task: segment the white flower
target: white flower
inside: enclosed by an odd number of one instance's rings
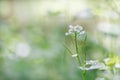
[[[106,63],[112,59],[109,58],[105,58],[104,61]]]
[[[68,33],[67,31],[65,34],[66,36],[70,34]]]
[[[30,54],[30,47],[27,43],[19,42],[18,42],[15,47],[15,52],[17,56],[25,58],[26,57]]]
[[[74,31],[78,33],[82,31],[83,29],[83,27],[78,25],[74,27]]]
[[[71,25],[69,25],[69,28],[71,29],[75,28]]]
[[[72,57],[77,57],[77,54],[73,54]]]
[[[85,32],[84,30],[83,32],[83,27],[78,25],[76,26],[69,25],[69,29],[68,32],[65,33],[66,36],[69,35],[76,33],[80,35],[84,34]]]
[[[99,61],[97,60],[90,60],[85,62],[87,63],[85,64],[95,64]]]
[[[85,31],[81,31],[80,34],[80,35],[85,34]]]
[[[115,68],[120,68],[120,63],[116,63],[115,66]]]
[[[87,70],[100,69],[107,69],[104,67],[106,67],[104,63],[99,62],[96,60],[89,60],[91,61],[86,61],[86,66],[84,67],[85,66],[79,67],[81,70]]]

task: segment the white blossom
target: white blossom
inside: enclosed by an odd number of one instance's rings
[[[116,63],[115,66],[115,68],[120,68],[120,63]]]
[[[85,34],[85,31],[83,31],[83,27],[78,25],[76,26],[69,25],[69,29],[68,32],[65,33],[66,36],[69,35],[76,33],[80,35]]]
[[[77,54],[73,54],[72,57],[77,57]]]
[[[98,69],[102,70],[100,69],[105,69],[106,68],[105,64],[100,62],[96,60],[89,60],[91,61],[86,61],[86,64],[84,68],[84,66],[80,67],[78,67],[82,70],[88,70]]]
[[[15,51],[16,55],[20,57],[24,57],[23,58],[28,56],[30,53],[30,47],[27,43],[19,42],[16,44]]]
[[[81,31],[80,34],[80,35],[85,34],[85,31]]]
[[[90,60],[85,62],[87,63],[85,64],[95,64],[99,61],[97,60]]]
[[[109,58],[105,58],[104,61],[106,63],[112,59]]]

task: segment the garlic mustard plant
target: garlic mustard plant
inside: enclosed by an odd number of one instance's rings
[[[66,37],[68,35],[74,35],[75,32],[77,35],[81,35],[85,33],[85,31],[83,31],[83,27],[78,25],[76,26],[69,25],[69,29],[68,32],[65,33]]]
[[[81,66],[85,67],[84,62],[86,62],[86,53],[82,50],[84,50],[84,48],[81,44],[81,49],[79,49],[78,41],[78,37],[85,35],[86,33],[83,29],[83,27],[78,25],[74,26],[70,25],[69,26],[68,32],[65,33],[66,36],[70,35],[74,37],[74,44],[75,42],[74,46],[75,44],[75,49],[76,53],[72,54],[72,58],[73,57],[77,58],[77,63],[78,61],[79,66]],[[82,75],[83,80],[86,80],[86,70],[83,70]],[[86,34],[84,41],[85,41],[87,36]],[[71,52],[71,51],[70,50],[70,52]],[[82,70],[82,69],[81,68],[81,70]]]
[[[94,70],[98,69],[96,70],[106,71],[104,72],[110,71],[113,76],[112,80],[120,80],[120,79],[116,78],[116,74],[117,76],[116,71],[119,70],[120,70],[120,61],[118,57],[119,56],[115,56],[104,58],[105,59],[98,61],[100,60],[87,60],[86,57],[86,46],[85,46],[87,42],[86,39],[87,41],[87,34],[84,30],[82,26],[76,25],[77,26],[69,25],[69,29],[68,30],[65,34],[67,36],[71,36],[75,39],[74,40],[75,51],[73,52],[69,49],[67,48],[70,53],[71,53],[71,57],[76,58],[76,62],[77,61],[79,66],[78,67],[82,72],[82,80],[86,80],[86,72],[89,70]],[[104,77],[100,78],[98,78],[100,77],[96,78],[96,80],[107,80],[105,79],[109,80],[109,79]],[[83,38],[84,36],[84,39],[80,39],[81,37]],[[81,43],[82,42],[84,43]]]

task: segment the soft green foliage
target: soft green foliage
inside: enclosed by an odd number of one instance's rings
[[[96,80],[96,78],[101,78],[105,77],[105,80],[114,80],[112,76],[119,75],[119,68],[113,69],[118,62],[119,64],[120,49],[119,51],[120,46],[119,39],[119,26],[120,16],[119,14],[120,10],[119,6],[120,2],[119,0],[0,0],[0,80],[82,80],[82,71],[78,68],[79,66],[75,58],[72,57],[70,53],[76,53],[74,42],[74,38],[71,36],[66,37],[64,33],[68,30],[69,24],[76,25],[80,25],[84,27],[84,29],[87,33],[87,39],[84,43],[85,35],[78,38],[78,46],[77,44],[78,50],[77,48],[78,52],[82,46],[84,48],[83,53],[86,53],[86,60],[98,60],[103,63],[105,58],[111,58],[104,64],[110,68],[108,71],[100,70],[102,71],[96,70],[91,70],[86,72],[86,80]],[[98,29],[98,25],[100,26],[100,30]],[[85,58],[80,62],[84,62]],[[119,65],[116,66],[119,67]]]

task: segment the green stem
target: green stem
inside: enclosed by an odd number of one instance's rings
[[[77,33],[75,31],[75,45],[77,57],[78,62],[81,67],[81,63],[79,55],[78,46],[77,37]]]
[[[86,59],[86,53],[84,51],[84,46],[80,47],[82,48],[83,58],[83,63],[84,61],[83,66],[85,69]],[[86,80],[86,70],[83,70],[82,72],[83,80]]]
[[[79,65],[82,66],[79,54],[78,47],[77,37],[77,33],[75,31],[75,45],[77,56],[78,54],[77,58]],[[86,60],[86,53],[84,51],[84,47],[82,45],[81,50],[82,48],[82,53],[84,53],[83,56],[84,61],[84,65],[83,65],[85,68]],[[82,72],[82,76],[83,80],[86,80],[86,70],[83,70]],[[87,35],[86,36],[84,41],[86,41]]]
[[[86,70],[83,70],[82,74],[83,76],[83,80],[86,80]]]
[[[86,60],[86,57],[85,46],[82,46],[82,51],[84,60],[84,64],[83,65],[85,69]],[[82,74],[83,72],[83,80],[86,80],[86,70],[83,70]],[[86,45],[87,34],[86,34],[84,42],[85,42]]]

